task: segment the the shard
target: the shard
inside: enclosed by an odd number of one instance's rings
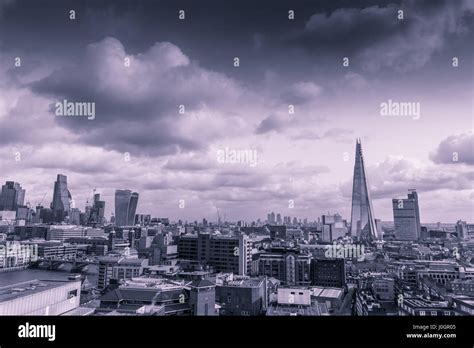
[[[375,222],[370,193],[368,187],[368,182],[364,162],[360,138],[356,142],[356,150],[354,170],[353,181],[352,201],[351,222],[351,236],[357,237],[357,240],[363,242],[369,242],[378,239],[378,234]]]

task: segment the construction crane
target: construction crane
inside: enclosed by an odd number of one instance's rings
[[[47,191],[43,196],[40,202],[38,202],[40,203],[35,205],[40,206],[41,206],[42,203],[47,193]]]

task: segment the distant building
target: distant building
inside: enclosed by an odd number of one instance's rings
[[[286,240],[287,238],[287,226],[285,225],[268,225],[267,227],[270,233],[270,238],[273,239],[279,238],[280,239]]]
[[[310,285],[310,267],[311,255],[303,253],[299,249],[278,247],[280,248],[273,248],[269,251],[260,254],[259,263],[259,275],[276,278],[282,282],[282,284],[292,286],[297,285],[299,286]]]
[[[462,296],[456,296],[452,298],[454,311],[455,311],[456,315],[474,316],[474,297]]]
[[[336,287],[340,288],[346,286],[346,280],[345,263],[344,259],[312,259],[311,262],[311,285],[327,287]]]
[[[411,190],[407,199],[393,199],[392,201],[394,218],[395,234],[397,240],[409,240],[414,241],[419,239],[421,235],[421,230],[419,209],[417,192],[415,190]]]
[[[106,256],[99,258],[99,264],[98,285],[98,289],[105,290],[109,285],[112,279],[114,279],[113,271],[115,265],[117,265],[120,259],[119,257]]]
[[[102,290],[106,289],[111,284],[111,280],[118,281],[136,278],[142,275],[146,266],[148,266],[148,259],[129,258],[118,256],[105,256],[99,258],[98,288]]]
[[[58,222],[63,222],[65,218],[68,214],[71,208],[71,204],[70,203],[72,199],[71,195],[68,189],[67,180],[67,176],[61,174],[57,174],[57,179],[54,185],[53,200],[51,204],[51,207],[53,215],[53,221]]]
[[[203,279],[201,280],[196,280],[188,284],[189,290],[189,304],[191,311],[191,315],[198,316],[212,316],[216,314],[215,307],[216,292],[215,288],[216,286],[208,280]]]
[[[411,298],[403,298],[399,305],[399,315],[402,316],[452,316],[456,314],[449,306],[447,301],[431,301],[423,298],[417,297],[413,297]]]
[[[48,225],[43,225],[39,224],[37,225],[15,226],[14,229],[14,234],[21,240],[36,238],[42,239],[46,239],[50,226]]]
[[[135,215],[138,202],[139,194],[135,192],[128,190],[115,190],[115,226],[127,226],[135,224]]]
[[[227,316],[255,316],[263,314],[266,311],[268,303],[267,282],[266,278],[240,278],[238,277],[216,286],[216,300],[221,306],[220,314]]]
[[[25,190],[21,188],[21,184],[11,181],[7,181],[2,187],[0,195],[0,210],[16,211],[19,206],[23,206],[24,204]]]
[[[76,257],[77,251],[77,246],[72,244],[59,242],[55,241],[40,241],[33,244],[37,245],[38,255],[39,258],[49,259],[60,258],[70,258],[72,259]]]
[[[49,231],[48,229],[46,240],[54,240],[63,242],[67,239],[77,237],[84,237],[86,233],[84,227],[77,226],[73,225],[51,225]]]
[[[180,259],[197,261],[203,265],[207,265],[213,267],[216,272],[230,272],[235,274],[244,275],[251,273],[251,245],[248,236],[242,234],[238,236],[231,236],[213,235],[206,233],[202,233],[198,235],[183,235],[178,238],[178,255]]]
[[[458,295],[473,296],[474,298],[474,279],[470,279],[468,280],[455,280],[451,282],[452,289],[454,294]]]
[[[362,241],[369,241],[380,238],[375,224],[375,220],[369,188],[360,139],[357,139],[356,144],[356,150],[353,179],[352,203],[351,220],[351,228],[350,235],[357,238]]]
[[[266,313],[267,316],[313,316],[330,315],[326,304],[313,301],[311,294],[312,290],[304,287],[288,288],[283,288],[279,287],[277,291],[277,302],[270,305]]]
[[[385,300],[394,300],[395,298],[395,283],[394,279],[386,277],[380,277],[374,279],[372,285],[372,290],[374,294],[378,299]]]
[[[114,311],[125,314],[164,315],[191,315],[191,309],[189,301],[190,295],[190,288],[186,289],[184,284],[180,285],[175,282],[160,278],[136,278],[138,279],[129,280],[115,289],[109,291],[100,298],[100,306],[97,310],[98,313]]]

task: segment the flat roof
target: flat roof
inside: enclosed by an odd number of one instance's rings
[[[69,284],[77,282],[80,283],[80,280],[75,281],[69,280],[38,280],[37,279],[24,282],[8,285],[0,288],[0,303],[9,301],[34,294],[60,287]]]

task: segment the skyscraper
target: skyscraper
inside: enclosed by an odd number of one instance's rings
[[[57,179],[54,186],[53,200],[51,204],[51,208],[53,212],[53,221],[58,222],[62,222],[67,215],[71,208],[70,201],[72,198],[67,186],[67,176],[61,174],[57,174]]]
[[[368,182],[364,162],[360,138],[357,139],[353,180],[352,204],[351,219],[351,235],[357,237],[358,240],[363,241],[370,241],[378,238],[377,228],[376,228],[370,194],[368,187]]]
[[[94,198],[92,207],[90,209],[89,214],[88,223],[99,223],[99,224],[103,223],[104,219],[105,207],[105,201],[101,201],[100,199],[100,195],[101,194],[98,193],[94,194]]]
[[[418,201],[417,190],[411,189],[407,199],[392,199],[394,217],[395,235],[397,240],[409,240],[414,241],[420,239],[421,230],[419,210]]]
[[[133,193],[129,190],[115,190],[115,226],[122,226],[133,225],[135,220],[135,215],[139,197],[138,193],[134,192]]]
[[[0,210],[16,211],[18,206],[23,206],[24,202],[25,190],[21,188],[21,184],[11,181],[7,181],[3,186],[2,184],[2,189],[0,195]]]

